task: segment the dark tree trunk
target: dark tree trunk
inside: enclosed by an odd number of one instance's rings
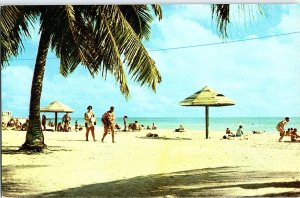
[[[44,136],[42,131],[40,115],[40,100],[42,92],[43,81],[45,69],[46,60],[50,39],[50,35],[46,32],[42,30],[39,43],[37,56],[35,66],[32,83],[31,92],[30,104],[29,117],[29,126],[27,131],[25,143],[22,145],[21,149],[28,150],[34,150],[39,152],[46,148],[46,144],[44,142]]]

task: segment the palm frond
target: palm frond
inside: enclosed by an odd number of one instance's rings
[[[96,51],[93,46],[97,42],[93,40],[94,36],[92,35],[93,31],[92,27],[87,26],[84,19],[82,17],[80,11],[78,11],[77,7],[70,6],[56,6],[51,9],[46,11],[41,18],[42,24],[53,24],[51,25],[40,25],[45,28],[52,34],[51,45],[52,49],[56,52],[56,54],[60,59],[60,73],[64,76],[66,76],[74,71],[81,62],[89,71],[92,76],[98,73],[99,68],[95,60],[96,55],[97,57]],[[54,14],[58,17],[56,18],[52,18],[47,15]]]
[[[127,83],[126,76],[122,61],[121,60],[121,55],[119,51],[118,46],[115,39],[113,34],[110,28],[109,21],[107,20],[105,15],[102,15],[103,19],[103,23],[105,26],[104,30],[106,30],[102,33],[109,35],[106,38],[107,47],[103,48],[102,47],[102,51],[103,57],[106,57],[105,61],[104,61],[106,65],[112,66],[114,66],[109,68],[114,75],[117,82],[119,82],[120,86],[120,90],[122,94],[124,94],[126,99],[128,98],[129,94],[129,89]]]
[[[212,13],[212,18],[216,17],[217,23],[217,27],[219,34],[222,38],[226,38],[228,37],[227,30],[227,26],[229,22],[230,24],[230,17],[229,19],[230,13],[230,5],[228,4],[213,4],[211,5]]]
[[[19,6],[2,6],[1,9],[0,17],[1,39],[1,66],[2,68],[4,63],[8,63],[8,60],[13,56],[17,56],[24,47],[22,41],[22,36],[30,37],[28,26],[34,19],[34,17],[30,11],[29,7]]]
[[[155,92],[157,83],[161,82],[161,77],[155,65],[155,62],[152,60],[147,51],[144,47],[141,41],[135,33],[121,12],[115,11],[115,17],[117,18],[111,20],[120,22],[115,25],[113,29],[115,30],[114,34],[117,42],[119,46],[120,53],[124,55],[124,60],[129,68],[129,74],[131,74],[134,81],[142,83],[140,85],[148,84]],[[119,9],[116,5],[114,9],[119,10]]]
[[[136,5],[132,6],[126,5],[120,5],[119,8],[123,15],[125,19],[126,19],[140,39],[146,38],[144,39],[149,39],[150,33],[150,23],[153,19],[153,18],[149,12],[149,11],[146,5]]]
[[[151,5],[153,10],[154,10],[155,15],[157,16],[159,20],[161,20],[163,16],[162,10],[160,5],[156,4],[152,4],[154,5]]]
[[[232,9],[230,9],[230,6],[234,6],[236,5],[224,4],[213,4],[212,6],[211,4],[212,14],[212,20],[215,16],[217,23],[217,28],[219,36],[223,38],[228,38],[227,29],[228,26],[230,22],[230,13]],[[254,14],[256,10],[260,13],[258,14],[264,15],[265,13],[265,9],[263,5],[259,4],[254,4],[256,5],[250,4],[237,4],[238,10],[242,10],[239,12],[240,18],[244,18],[244,22],[245,21],[249,19],[255,19]],[[252,9],[254,8],[252,7],[258,7],[256,8]]]

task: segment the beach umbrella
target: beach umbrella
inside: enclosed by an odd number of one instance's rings
[[[209,108],[210,106],[215,107],[225,106],[234,105],[234,101],[232,99],[228,98],[209,87],[205,86],[204,88],[190,96],[185,99],[179,103],[182,106],[205,106],[206,129],[206,139],[208,139],[209,127]]]
[[[55,130],[56,132],[57,122],[57,113],[60,112],[67,112],[69,113],[74,112],[74,109],[73,109],[59,101],[53,101],[53,102],[47,105],[43,108],[40,109],[41,112],[54,112],[55,114]]]

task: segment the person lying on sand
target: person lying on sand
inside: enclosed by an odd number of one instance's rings
[[[152,133],[150,133],[150,132],[146,134],[146,137],[159,137],[158,134]]]
[[[300,137],[297,133],[297,129],[295,127],[291,132],[291,141],[294,142],[300,142],[300,140],[297,140],[297,138],[300,138]]]

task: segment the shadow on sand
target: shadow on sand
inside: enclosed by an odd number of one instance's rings
[[[69,149],[67,149],[63,147],[57,146],[49,146],[41,152],[30,151],[26,150],[18,150],[22,147],[18,146],[3,146],[1,152],[3,156],[3,154],[12,155],[25,154],[29,155],[33,155],[48,154],[53,152],[54,151],[72,151]]]
[[[165,136],[159,137],[149,137],[141,136],[143,137],[136,136],[136,138],[143,139],[149,139],[164,140],[193,140],[191,138],[187,138],[177,137],[172,138],[168,137],[163,137]]]
[[[38,194],[32,194],[27,197],[165,197],[169,196],[176,197],[188,197],[211,196],[294,196],[300,196],[300,182],[295,179],[295,173],[287,172],[272,172],[244,171],[243,173],[239,167],[218,167],[216,168],[210,168],[185,171],[136,177],[127,179],[104,183],[100,183],[78,187],[60,191]],[[270,194],[273,188],[285,188],[284,193]],[[270,190],[264,191],[269,194],[262,194],[257,195],[258,190],[262,190],[268,188]],[[295,181],[283,182],[278,182],[283,180],[288,178]],[[13,189],[11,188],[7,188],[3,190],[9,194],[14,192],[7,192]],[[4,181],[4,186],[8,186],[8,184]],[[238,192],[243,192],[243,194],[239,195]]]

